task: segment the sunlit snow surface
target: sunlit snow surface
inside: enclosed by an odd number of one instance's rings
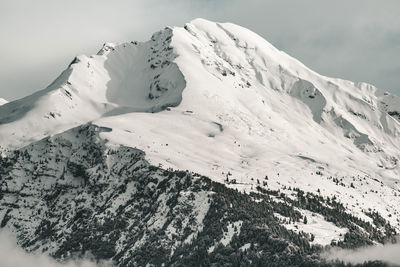
[[[230,174],[238,183],[230,186],[246,191],[255,189],[257,179],[261,180],[268,174],[268,186],[276,190],[284,185],[315,192],[319,189],[322,195],[329,196],[335,195],[359,216],[366,220],[370,219],[362,214],[362,210],[375,209],[397,226],[396,215],[389,218],[389,214],[397,214],[400,205],[398,188],[399,167],[396,160],[399,156],[399,122],[379,110],[381,92],[372,86],[323,77],[308,69],[299,62],[279,51],[255,34],[233,24],[217,24],[202,20],[195,20],[184,29],[175,27],[171,45],[178,56],[175,60],[186,81],[182,101],[178,107],[154,114],[146,113],[132,113],[100,119],[97,124],[113,128],[112,132],[102,134],[113,144],[123,144],[133,146],[146,151],[148,159],[154,164],[201,173],[221,182]],[[329,177],[341,179],[344,186],[338,185]]]
[[[2,98],[0,98],[0,106],[5,104],[9,102],[8,101]]]
[[[313,213],[309,211],[305,210],[301,210],[302,215],[307,217],[307,221],[293,222],[288,218],[276,213],[275,216],[283,220],[285,222],[281,224],[288,229],[298,233],[298,232],[302,231],[306,233],[313,234],[315,238],[310,242],[314,244],[326,245],[330,245],[332,241],[343,241],[345,235],[349,230],[345,228],[340,228],[331,222],[327,222],[322,215]]]
[[[220,182],[224,181],[228,175],[230,180],[235,179],[237,183],[228,185],[243,191],[255,190],[257,183],[268,176],[267,187],[284,191],[284,187],[296,187],[305,191],[318,192],[324,196],[336,196],[353,213],[365,220],[371,220],[362,212],[375,209],[399,229],[398,214],[400,207],[399,189],[400,125],[393,114],[400,110],[400,99],[370,85],[325,77],[310,70],[301,63],[280,51],[251,31],[229,23],[216,23],[198,19],[183,27],[167,28],[153,36],[151,40],[145,43],[105,44],[97,56],[81,56],[48,88],[33,95],[0,107],[0,145],[5,150],[20,147],[41,138],[89,121],[101,126],[109,127],[113,131],[102,133],[101,137],[108,140],[108,146],[125,145],[143,150],[152,164],[197,172]],[[316,218],[315,223],[323,228],[328,226]],[[321,237],[320,243],[330,243],[328,239]]]

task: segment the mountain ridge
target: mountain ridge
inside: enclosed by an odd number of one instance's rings
[[[42,199],[52,198],[53,189],[66,198],[71,197],[59,187],[64,181],[66,171],[74,188],[84,187],[76,196],[83,199],[88,181],[94,186],[105,177],[123,186],[117,175],[109,175],[113,168],[108,158],[116,151],[120,158],[119,172],[128,170],[133,175],[141,169],[130,168],[129,156],[133,150],[140,154],[140,160],[153,176],[155,168],[177,183],[182,172],[205,178],[208,193],[220,187],[235,191],[246,204],[251,194],[263,194],[268,197],[260,202],[295,204],[296,211],[275,212],[274,218],[297,237],[284,236],[298,248],[302,242],[320,245],[340,244],[344,246],[381,243],[393,237],[400,228],[400,180],[400,141],[400,98],[366,83],[357,83],[319,75],[285,53],[281,52],[255,33],[231,23],[217,23],[197,18],[183,27],[168,27],[154,34],[148,42],[106,43],[96,56],[77,56],[62,74],[47,88],[25,98],[0,106],[0,148],[3,152],[2,200],[3,212],[0,217],[3,226],[10,222],[28,230],[20,235],[21,239],[40,238],[34,233],[51,228],[63,229],[62,225],[50,216],[47,223],[37,216],[39,225],[33,226],[25,223],[18,213],[19,208],[10,204],[14,198],[24,201],[32,197],[50,209],[53,204]],[[63,240],[57,239],[58,245],[32,243],[28,245],[21,241],[28,250],[49,249],[58,257],[67,256],[56,252]],[[104,205],[111,205],[110,213],[120,212],[110,201],[119,199],[119,187],[108,187],[103,193],[111,195]],[[230,243],[223,238],[214,240],[214,249],[207,241],[209,254],[221,243],[228,247]],[[90,210],[88,220],[94,220],[90,215],[99,211],[88,203],[79,208]],[[147,181],[141,188],[154,193],[153,182]],[[31,196],[21,184],[25,179],[35,193]],[[209,229],[190,229],[188,233],[193,237]],[[231,220],[228,229],[239,228],[238,220]],[[47,192],[35,183],[36,179],[49,186]],[[176,240],[170,235],[166,236],[169,249]],[[312,226],[300,222],[305,217],[312,218]],[[198,213],[192,204],[189,209],[195,218]],[[64,206],[55,195],[57,210]],[[351,223],[335,218],[334,214],[340,214]],[[150,225],[153,219],[145,222],[139,220],[135,223]],[[90,162],[84,157],[92,153],[95,157]],[[80,227],[80,220],[66,219]],[[199,213],[207,217],[210,207]],[[105,210],[97,214],[106,219]],[[119,254],[109,256],[122,261]],[[65,156],[73,150],[75,157]],[[223,210],[229,214],[233,213],[224,206]],[[70,236],[73,246],[77,245],[74,238]],[[323,205],[331,207],[330,211],[324,210]],[[98,199],[91,192],[89,198]],[[118,245],[128,249],[124,242]],[[354,238],[361,243],[351,243]],[[123,151],[130,151],[124,158]],[[134,180],[128,182],[136,185]]]
[[[396,112],[398,98],[365,83],[357,83],[324,77],[307,68],[300,62],[275,48],[255,33],[236,25],[216,23],[197,18],[183,27],[167,28],[154,34],[150,41],[141,43],[105,44],[95,57],[79,56],[72,62],[67,70],[46,89],[26,98],[0,107],[1,118],[0,133],[4,138],[1,146],[24,144],[90,121],[99,126],[114,129],[110,132],[102,134],[110,146],[121,144],[146,151],[147,158],[152,164],[184,170],[189,169],[223,182],[227,173],[234,175],[244,191],[254,190],[253,181],[263,175],[268,168],[271,176],[280,173],[276,184],[270,183],[270,187],[280,188],[282,183],[288,185],[300,182],[305,190],[317,191],[312,173],[322,172],[326,178],[341,175],[350,181],[354,177],[363,176],[377,178],[388,185],[387,191],[398,190],[399,165],[400,149],[397,141],[400,130],[399,122],[387,112]],[[10,108],[17,113],[16,121],[7,123]],[[18,113],[26,110],[26,114],[20,120]],[[336,194],[332,187],[326,195]],[[379,203],[368,208],[378,208]],[[352,192],[345,192],[347,198]]]
[[[91,80],[98,78],[89,77],[88,73],[84,73],[89,71],[83,68],[87,63],[87,68],[90,69],[90,59],[94,59],[94,61],[105,61],[104,59],[100,60],[96,57],[101,56],[105,56],[111,53],[117,48],[126,47],[130,45],[138,46],[145,46],[146,42],[142,43],[138,42],[132,42],[128,43],[123,43],[119,45],[108,43],[104,44],[103,48],[96,55],[88,57],[83,55],[75,58],[64,72],[51,84],[45,89],[37,92],[30,96],[11,102],[14,104],[21,103],[21,106],[13,105],[11,112],[3,107],[1,113],[4,115],[0,119],[1,124],[6,124],[16,120],[12,119],[15,109],[29,110],[37,106],[34,101],[39,101],[40,97],[46,96],[49,93],[55,94],[57,90],[62,92],[67,98],[71,98],[71,91],[76,93],[76,90],[69,80],[69,76],[73,73],[77,73],[77,81],[84,79]],[[129,88],[126,90],[122,90],[116,86],[111,86],[107,84],[99,86],[93,85],[88,85],[89,81],[78,84],[81,88],[80,88],[78,97],[88,97],[88,100],[83,100],[88,106],[93,105],[94,106],[91,110],[90,115],[83,119],[83,121],[90,121],[99,117],[105,114],[111,115],[120,113],[117,111],[112,112],[109,114],[106,112],[114,109],[119,106],[123,109],[132,104],[124,98],[124,94],[129,94]],[[303,72],[303,76],[308,73],[322,77],[324,77],[309,69],[297,60],[289,56],[283,52],[276,49],[271,44],[264,40],[259,36],[239,26],[234,25],[235,27],[239,27],[241,30],[245,30],[246,34],[255,35],[250,37],[254,38],[255,37],[262,40],[262,46],[268,47],[268,56],[271,56],[275,62],[279,62],[279,68],[290,63],[292,65],[281,70],[287,71],[289,68],[293,72],[299,73]],[[380,90],[371,85],[363,83],[357,83],[352,87],[382,96],[387,99],[381,108],[387,108],[387,111],[392,114],[396,119],[397,112],[394,108],[398,103],[398,97],[393,96],[386,92]],[[196,19],[182,28],[177,27],[164,29],[167,33],[158,32],[153,36],[151,41],[156,41],[157,35],[164,34],[168,35],[164,39],[168,38],[167,44],[165,44],[166,40],[157,40],[157,42],[164,42],[164,49],[173,49],[173,47],[168,45],[172,37],[173,31],[178,32],[184,29],[190,33],[190,25],[199,24],[199,25],[206,24],[213,25],[204,19]],[[123,112],[145,111],[147,108],[140,107],[141,103],[138,101],[140,103],[136,103],[132,106],[139,105],[138,107],[133,107],[133,109],[127,109]],[[228,35],[234,42],[238,42],[227,30],[222,27],[220,23],[215,23],[216,27],[218,27]],[[55,111],[48,111],[47,114],[41,114],[47,118],[57,116],[59,113]],[[262,76],[258,70],[254,70],[257,79],[263,86]],[[107,69],[100,73],[106,78],[101,78],[100,82],[104,82],[110,74],[105,74],[105,72],[112,72]],[[115,79],[109,78],[109,82],[120,79],[122,75],[127,75],[122,73],[123,74],[117,74]],[[119,89],[118,93],[123,95],[119,96],[114,91],[114,96],[112,96],[114,87]],[[17,119],[27,114],[16,114]],[[350,84],[350,82],[338,79],[332,79],[328,79],[342,81]],[[121,56],[132,57],[129,53]],[[270,88],[274,88],[274,86],[270,80]],[[146,99],[142,97],[141,102],[146,102]],[[90,70],[91,73],[96,72],[100,70]],[[149,66],[154,68],[156,67],[153,63]],[[132,99],[136,98],[131,96],[126,99]],[[113,87],[111,88],[98,88],[100,87]],[[152,50],[157,48],[150,47],[151,51]],[[34,103],[30,104],[28,103],[33,101]],[[99,62],[100,65],[105,63]],[[94,86],[97,88],[93,91]],[[75,126],[80,123],[76,122]],[[233,25],[231,24],[227,23],[226,25]],[[149,53],[153,53],[156,51],[152,51]],[[186,85],[180,86],[184,88]],[[122,99],[114,99],[117,97]],[[46,133],[51,134],[51,131]],[[67,129],[69,127],[62,127]],[[149,95],[149,98],[153,96]],[[54,99],[56,102],[58,99]],[[75,102],[73,105],[77,105]],[[240,86],[245,86],[244,84]],[[178,104],[176,103],[172,105]],[[90,88],[83,88],[88,87]]]

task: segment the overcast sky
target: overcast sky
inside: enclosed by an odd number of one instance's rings
[[[194,18],[201,17],[221,22],[234,22],[255,31],[277,47],[295,57],[316,71],[325,75],[370,83],[400,95],[400,0],[394,0],[264,0],[134,0],[35,0],[0,0],[0,96],[9,100],[16,99],[46,87],[68,65],[76,54],[95,54],[105,41],[118,42],[148,39],[152,33],[166,26],[180,26]]]

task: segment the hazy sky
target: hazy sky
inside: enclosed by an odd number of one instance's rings
[[[201,17],[222,22],[232,22],[248,28],[258,33],[280,49],[297,58],[311,68],[324,75],[371,83],[381,88],[400,94],[400,1],[396,0],[252,0],[122,0],[35,0],[0,0],[0,96],[9,100],[15,99],[44,88],[68,65],[76,54],[95,54],[105,41],[118,42],[148,39],[152,33],[166,26],[180,26],[194,18]]]

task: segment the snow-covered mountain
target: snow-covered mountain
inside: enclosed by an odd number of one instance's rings
[[[2,98],[0,98],[0,106],[5,104],[9,102],[8,101]]]
[[[37,229],[42,229],[43,217],[39,210],[54,208],[58,210],[87,208],[89,199],[94,203],[105,201],[101,207],[93,208],[104,221],[108,214],[119,214],[133,196],[124,196],[119,188],[122,178],[111,171],[120,160],[119,174],[129,169],[131,174],[141,170],[132,167],[136,165],[124,156],[124,147],[144,152],[140,159],[142,168],[150,168],[156,186],[163,181],[158,171],[187,170],[241,192],[259,192],[271,196],[278,202],[288,203],[302,192],[309,192],[321,202],[335,199],[353,218],[347,220],[367,233],[364,242],[380,242],[400,229],[400,98],[371,85],[322,76],[273,46],[255,33],[236,25],[197,19],[181,27],[167,28],[154,34],[148,42],[134,42],[104,45],[97,55],[76,57],[62,74],[47,88],[25,98],[0,106],[0,145],[4,155],[2,183],[2,227],[12,220],[24,247],[34,250],[40,248],[56,255],[66,257],[69,252],[62,239],[50,241],[45,238],[31,244],[27,241],[37,238]],[[313,217],[310,223],[283,223],[288,230],[312,235],[314,244],[328,245],[332,242],[346,242],[345,233],[363,236],[353,227],[305,205],[296,206],[300,217]],[[219,191],[208,185],[203,193],[177,204],[176,210],[188,204],[196,224],[187,223],[191,236],[172,231],[183,240],[177,241],[169,234],[162,238],[170,254],[187,242],[193,242],[204,229],[193,226],[203,224],[211,206],[197,206]],[[48,223],[57,227],[58,235],[67,229],[73,234],[73,216],[58,220],[46,213]],[[156,211],[149,220],[129,224],[160,224],[157,231],[173,223],[160,220],[168,211]],[[120,238],[112,256],[122,262],[128,259],[125,243],[126,236]],[[28,197],[41,204],[35,209],[21,203],[12,207],[16,192],[21,202]],[[82,198],[83,206],[68,207],[59,203],[60,199]],[[172,196],[166,191],[151,200],[164,206]],[[144,248],[149,239],[136,237],[137,243],[128,247],[133,251]],[[52,192],[61,186],[76,188],[69,196],[61,190],[53,201]],[[110,196],[100,201],[92,190],[100,181],[104,186],[97,190]],[[88,144],[81,132],[92,134],[94,129],[101,129]],[[86,162],[85,156],[95,151],[100,154],[91,162]],[[286,222],[287,214],[275,211],[277,220]],[[36,177],[47,186],[44,193],[37,184]],[[113,150],[121,159],[109,159]],[[217,239],[215,246],[207,248],[211,254],[217,246]],[[237,229],[239,221],[229,221]],[[189,186],[183,188],[189,193],[194,189]],[[26,216],[36,219],[28,224]],[[83,182],[72,177],[86,177]],[[50,204],[42,200],[50,197]],[[281,194],[288,197],[278,200]],[[131,189],[138,190],[136,183]],[[148,180],[144,187],[151,186]]]

